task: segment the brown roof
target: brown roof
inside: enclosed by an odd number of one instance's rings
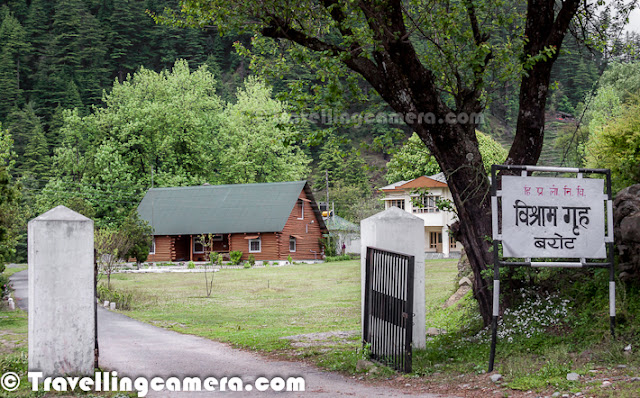
[[[447,184],[425,176],[421,176],[395,188],[398,189],[405,189],[426,188],[431,188],[448,187]]]

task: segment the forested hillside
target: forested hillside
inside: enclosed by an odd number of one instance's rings
[[[286,60],[274,59],[267,65],[254,64],[243,49],[261,44],[246,36],[224,37],[213,31],[156,24],[151,14],[161,14],[166,7],[177,8],[177,1],[165,0],[4,0],[0,2],[0,127],[5,178],[0,178],[3,188],[11,191],[10,199],[0,204],[7,237],[12,237],[6,257],[24,261],[26,220],[56,204],[64,204],[96,219],[99,225],[119,224],[130,212],[150,186],[234,183],[305,179],[312,180],[320,198],[324,196],[326,169],[330,194],[339,214],[355,221],[378,210],[376,188],[402,175],[402,167],[387,175],[386,163],[397,153],[411,157],[411,147],[400,150],[412,133],[403,123],[361,123],[361,119],[334,120],[343,109],[349,115],[390,111],[376,96],[363,96],[345,109],[333,105],[331,97],[301,96],[303,83],[323,84],[301,66],[283,66]],[[540,162],[553,165],[581,163],[584,155],[577,123],[602,71],[612,59],[634,62],[638,39],[634,34],[618,38],[613,50],[599,51],[568,37],[553,72],[554,86],[548,104],[546,148]],[[513,136],[518,100],[517,86],[504,83],[487,90],[488,109],[478,129],[507,147]],[[299,113],[312,110],[325,117],[334,108],[336,113],[319,121]],[[356,77],[344,77],[344,86],[365,87]]]

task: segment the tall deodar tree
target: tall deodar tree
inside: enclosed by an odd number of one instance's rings
[[[270,45],[297,60],[315,66],[320,76],[330,82],[334,76],[347,76],[346,71],[354,72],[366,81],[384,101],[410,125],[434,156],[448,180],[460,221],[455,235],[464,245],[474,273],[473,290],[485,323],[491,319],[491,293],[482,273],[493,260],[489,252],[491,231],[489,184],[475,132],[479,114],[485,109],[487,93],[495,82],[507,79],[520,81],[519,110],[515,137],[506,160],[507,164],[536,164],[543,146],[545,109],[552,67],[573,22],[586,29],[600,1],[576,0],[311,0],[289,1],[283,0],[182,0],[179,9],[166,19],[183,25],[213,26],[223,33],[251,32],[255,34],[254,44],[265,50],[265,37],[276,41]]]

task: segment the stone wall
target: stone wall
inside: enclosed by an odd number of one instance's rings
[[[617,194],[614,201],[614,228],[615,240],[619,262],[617,270],[622,281],[640,284],[640,183],[626,188]]]

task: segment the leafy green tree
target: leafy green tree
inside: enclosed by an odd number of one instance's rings
[[[153,228],[145,221],[140,218],[136,211],[134,211],[126,218],[120,227],[121,232],[128,237],[131,243],[131,247],[124,257],[130,258],[134,258],[138,264],[146,261],[148,257],[152,241]]]
[[[630,185],[640,183],[640,100],[636,97],[623,106],[618,117],[609,119],[592,130],[585,147],[586,163],[587,167],[611,169],[613,190],[616,192]]]
[[[222,32],[248,32],[260,37],[273,39],[272,47],[278,46],[275,40],[288,41],[287,54],[317,70],[319,80],[326,79],[326,90],[317,90],[317,97],[333,92],[329,98],[340,100],[347,67],[368,82],[375,91],[419,135],[446,174],[460,221],[457,239],[464,243],[474,275],[474,291],[484,323],[490,323],[492,297],[488,283],[482,274],[493,260],[485,237],[491,235],[489,184],[475,134],[477,122],[471,118],[485,109],[484,94],[491,76],[501,76],[502,81],[519,80],[519,109],[515,137],[506,162],[510,164],[536,164],[543,148],[546,103],[552,67],[557,58],[569,26],[576,15],[590,15],[600,2],[540,0],[528,0],[526,13],[519,7],[505,7],[501,1],[419,2],[407,4],[397,1],[360,2],[311,0],[294,3],[276,0],[266,2],[215,0],[207,1],[183,0],[179,12],[169,16],[168,21],[190,25],[214,25]],[[415,123],[420,114],[432,114],[436,123]],[[298,91],[313,96],[307,89]],[[468,118],[463,124],[459,116]]]
[[[219,163],[217,167],[220,183],[245,183],[301,180],[307,175],[309,158],[298,146],[285,144],[293,141],[298,133],[287,123],[288,119],[285,104],[271,98],[271,89],[256,78],[250,77],[245,81],[245,87],[238,91],[236,104],[228,104],[222,115],[222,128],[217,139],[221,145]]]
[[[413,133],[409,139],[391,159],[386,165],[387,171],[385,178],[389,183],[413,179],[425,175],[432,175],[440,172],[440,168],[436,160],[429,151],[417,134]]]
[[[410,180],[425,175],[432,175],[441,171],[435,159],[424,144],[415,133],[414,133],[403,147],[393,157],[387,164],[387,173],[385,177],[389,183],[393,183],[403,180]],[[484,166],[485,171],[489,172],[492,164],[503,164],[507,156],[507,151],[497,142],[489,136],[478,131],[476,131],[480,152]]]
[[[203,66],[192,73],[186,61],[177,61],[172,70],[158,73],[143,68],[122,82],[115,81],[112,91],[104,96],[105,108],[96,108],[92,114],[83,117],[78,110],[65,110],[63,124],[59,131],[63,144],[55,151],[54,168],[57,176],[46,185],[38,204],[42,209],[60,200],[80,200],[94,211],[97,225],[113,227],[120,224],[137,204],[149,186],[173,186],[228,183],[265,182],[303,179],[307,172],[308,158],[298,146],[285,144],[297,136],[296,131],[281,120],[287,117],[285,104],[270,98],[271,92],[264,84],[254,79],[248,79],[245,88],[238,91],[236,103],[223,104],[215,92],[215,79]]]

